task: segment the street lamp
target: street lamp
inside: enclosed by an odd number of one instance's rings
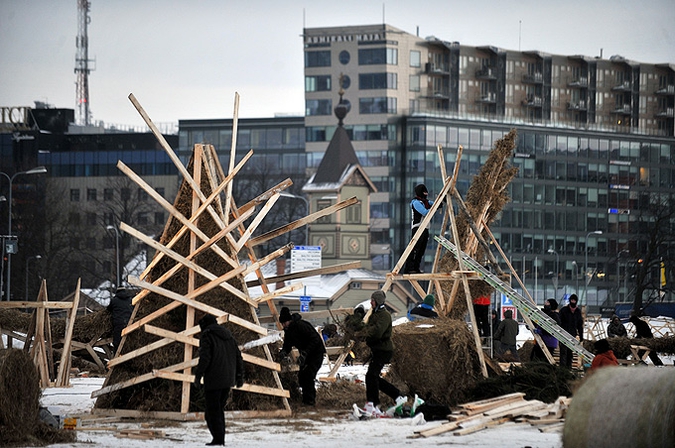
[[[25,292],[24,301],[28,301],[28,290],[29,268],[29,261],[32,259],[39,260],[42,258],[41,255],[37,255],[29,257],[26,259],[25,274]]]
[[[555,270],[555,279],[553,285],[555,289],[554,294],[554,295],[557,299],[557,294],[559,275],[559,254],[552,248],[550,248],[546,251],[550,254],[555,254],[556,259]]]
[[[578,272],[579,274],[579,269],[578,265],[576,261],[572,261],[573,266],[574,264],[575,269],[575,273],[576,285],[575,294],[579,294],[579,279]]]
[[[9,182],[8,226],[8,236],[10,240],[12,236],[12,197],[13,193],[12,189],[12,185],[15,178],[20,175],[27,175],[42,174],[47,172],[47,169],[43,166],[39,166],[26,171],[17,172],[10,177],[9,175],[1,171],[0,174],[7,178]],[[6,300],[9,301],[11,297],[10,293],[11,281],[11,256],[13,252],[7,251],[7,271],[6,292],[7,296]],[[3,254],[5,249],[7,247],[3,247]]]
[[[588,285],[592,277],[588,278],[588,239],[590,235],[600,235],[603,233],[600,229],[586,234],[585,241],[585,266],[584,272],[585,276],[584,281],[585,279],[584,286],[584,299],[583,303],[588,305],[587,298],[587,293]]]
[[[307,199],[305,197],[296,195],[284,191],[280,192],[280,196],[290,198],[302,200],[305,204],[306,208],[306,213],[308,216],[310,211],[309,207],[309,203]],[[305,232],[305,241],[304,243],[306,247],[308,244],[308,230],[306,227]]]
[[[119,288],[121,286],[120,279],[120,267],[119,240],[120,236],[117,227],[110,225],[106,226],[106,230],[111,231],[109,230],[114,230],[116,237],[116,288]]]

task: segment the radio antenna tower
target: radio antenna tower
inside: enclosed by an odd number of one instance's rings
[[[88,25],[90,21],[89,12],[91,3],[87,0],[77,0],[78,6],[78,34],[76,40],[76,45],[77,49],[76,56],[76,62],[74,71],[76,75],[76,88],[77,120],[78,124],[86,126],[90,125],[89,92],[88,77],[91,70],[89,65],[90,61],[88,57]]]

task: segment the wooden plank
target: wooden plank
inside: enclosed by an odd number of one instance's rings
[[[284,295],[289,293],[303,288],[303,283],[297,283],[293,284],[275,290],[275,291],[271,292],[252,298],[252,300],[258,303],[261,302],[265,302]]]
[[[282,389],[278,389],[261,386],[249,384],[245,384],[240,388],[233,388],[233,390],[238,390],[266,395],[276,396],[280,397],[289,398],[290,394],[288,390]]]
[[[143,326],[145,332],[165,338],[172,339],[177,342],[181,342],[192,346],[199,347],[200,341],[193,337],[187,337],[175,332],[170,331],[147,324]]]
[[[72,308],[72,302],[51,302],[53,301],[39,302],[13,301],[9,302],[5,301],[6,302],[0,302],[0,309],[7,308],[7,309],[14,308],[34,308],[38,309],[42,308],[49,309],[68,309]]]
[[[248,363],[257,365],[279,372],[281,371],[281,366],[278,362],[271,361],[255,356],[251,355],[247,353],[242,353],[242,357],[244,362],[248,362]]]
[[[78,279],[72,304],[71,303],[72,308],[68,314],[67,322],[64,340],[64,344],[58,372],[57,375],[56,387],[67,387],[69,384],[69,379],[71,363],[71,345],[73,332],[79,304],[81,279]]]
[[[243,233],[239,239],[234,246],[234,250],[237,254],[242,248],[250,239],[252,235],[261,223],[271,209],[280,197],[280,193],[277,193],[272,196],[258,213],[254,219],[248,227]]]
[[[261,244],[290,231],[310,223],[324,216],[330,215],[337,211],[357,203],[359,201],[355,196],[348,199],[321,210],[281,227],[249,240],[250,246],[255,246]]]
[[[361,261],[353,261],[355,262],[344,263],[316,269],[312,269],[289,274],[280,275],[272,277],[266,277],[264,280],[269,283],[275,283],[309,277],[311,276],[324,275],[340,272],[352,269],[358,269],[362,266]],[[259,286],[262,282],[258,279],[249,281],[246,284],[247,287]]]
[[[92,392],[91,398],[97,398],[97,397],[114,391],[123,389],[155,378],[153,371],[122,382],[107,386]],[[173,372],[184,369],[188,367],[196,367],[198,363],[198,358],[195,358],[187,362],[183,362],[161,369],[167,372]]]
[[[107,415],[112,417],[125,418],[150,419],[156,419],[180,421],[204,421],[204,412],[194,412],[183,414],[178,412],[164,411],[146,411],[122,409],[111,409],[93,408],[91,411],[92,415]]]
[[[465,403],[458,405],[459,408],[466,409],[478,409],[487,405],[498,403],[504,403],[509,402],[515,400],[523,400],[526,394],[518,392],[482,400]]]
[[[495,419],[490,421],[470,426],[466,428],[463,428],[454,432],[453,431],[453,435],[458,436],[466,435],[480,431],[487,428],[499,425],[505,422],[509,421],[509,418],[503,418]]]

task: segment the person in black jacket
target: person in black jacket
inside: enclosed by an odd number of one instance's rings
[[[578,306],[578,298],[576,294],[572,294],[569,298],[569,304],[561,309],[559,313],[561,327],[573,337],[579,336],[579,342],[583,341],[583,331],[584,323],[581,310]],[[563,344],[560,344],[560,365],[571,369],[573,358],[573,351]]]
[[[207,314],[199,322],[201,332],[199,352],[199,362],[195,372],[195,383],[198,387],[204,378],[205,416],[207,426],[212,436],[212,441],[205,445],[225,445],[225,427],[224,408],[232,386],[242,387],[244,383],[243,378],[244,369],[242,357],[236,341],[229,330],[218,324],[214,316]]]
[[[316,395],[315,382],[316,376],[323,362],[323,358],[326,351],[322,338],[312,325],[306,321],[297,313],[291,314],[289,308],[282,307],[279,317],[279,322],[283,325],[284,331],[284,342],[280,354],[282,358],[286,357],[291,351],[293,347],[296,347],[300,353],[298,362],[300,369],[298,373],[298,381],[299,385],[302,390],[302,403],[309,406],[314,406],[316,401]]]
[[[113,353],[115,354],[118,350],[121,339],[122,330],[127,326],[131,317],[133,311],[133,307],[131,303],[132,294],[124,287],[118,287],[115,294],[107,308],[111,314],[113,345]]]
[[[653,334],[648,323],[639,318],[636,314],[631,314],[629,321],[634,325],[637,338],[653,339]],[[655,366],[662,366],[663,364],[662,360],[658,357],[657,353],[652,349],[649,354],[649,358]],[[638,354],[641,359],[643,351],[638,351]]]

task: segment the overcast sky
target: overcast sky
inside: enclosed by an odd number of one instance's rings
[[[412,34],[430,36],[467,45],[491,45],[510,50],[537,50],[553,54],[599,56],[602,48],[604,59],[617,54],[638,62],[675,64],[675,0],[390,0],[385,2],[364,0],[91,0],[89,35],[89,58],[95,61],[89,79],[90,109],[96,122],[136,125],[144,123],[127,98],[132,92],[157,124],[195,118],[232,118],[235,91],[241,95],[240,118],[270,117],[277,113],[299,113],[304,112],[303,47],[301,36],[303,28],[387,23]],[[75,108],[75,64],[77,25],[77,0],[0,0],[0,106],[33,106],[36,99],[60,108]]]

